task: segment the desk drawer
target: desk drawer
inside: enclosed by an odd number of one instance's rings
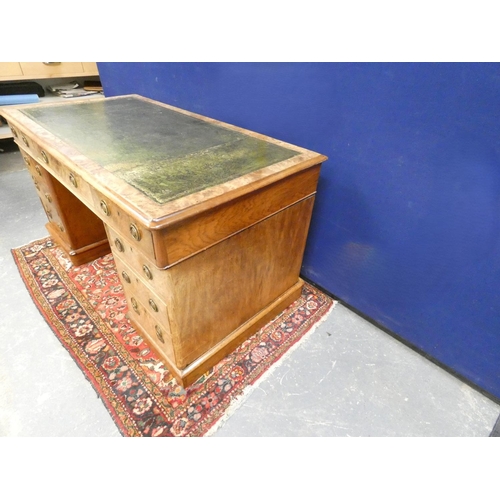
[[[32,163],[37,172],[40,170],[46,171],[53,176],[88,207],[93,211],[93,200],[90,185],[69,167],[63,164],[47,153],[44,150],[40,145],[28,138],[26,141],[28,147],[25,143],[21,144],[22,139],[16,141],[20,149],[26,164]]]
[[[168,290],[160,290],[154,291],[150,289],[143,283],[142,278],[139,277],[132,268],[115,255],[114,256],[115,264],[126,295],[137,297],[137,299],[155,320],[163,325],[164,328],[170,336],[170,328],[166,302],[164,298],[166,293],[168,296]]]
[[[139,327],[141,336],[162,356],[166,357],[176,367],[174,350],[170,336],[164,328],[156,321],[152,317],[140,302],[137,303],[138,311],[134,310],[134,306],[132,300],[136,300],[134,296],[129,297],[127,295],[126,298],[129,310],[128,316],[134,326]]]
[[[57,233],[71,249],[79,249],[95,243],[105,241],[106,237],[104,226],[99,218],[81,201],[84,197],[79,193],[75,194],[69,189],[70,185],[75,192],[86,184],[82,181],[75,186],[66,179],[66,185],[59,181],[58,176],[53,175],[21,147],[21,153],[33,180],[44,209],[53,228],[57,226]]]
[[[52,176],[32,158],[27,154],[21,150],[24,161],[31,176],[42,205],[50,222],[57,227],[59,235],[65,242],[69,244],[63,219],[60,214],[61,209],[58,202],[57,193],[57,188],[54,187],[54,180]]]
[[[175,357],[173,344],[166,305],[150,292],[141,282],[130,268],[123,262],[119,259],[115,258],[115,263],[123,288],[129,309],[128,317],[136,324],[147,334],[147,340],[161,353],[165,355],[173,362],[175,362]],[[157,311],[152,310],[150,303],[153,299]]]
[[[171,284],[168,271],[159,268],[155,265],[154,260],[142,252],[140,248],[113,228],[105,224],[107,234],[113,254],[129,265],[132,270],[144,281],[151,290],[171,290]]]
[[[151,231],[141,224],[132,216],[125,212],[101,193],[94,188],[91,188],[94,210],[107,226],[118,232],[123,243],[134,248],[138,251],[143,253],[149,259],[154,262],[155,260],[155,253]]]
[[[27,168],[30,173],[36,188],[39,192],[43,192],[49,190],[50,175],[28,154],[21,149],[21,153],[25,164]]]
[[[81,62],[55,62],[51,63],[35,62],[19,62],[23,75],[33,75],[33,77],[44,78],[52,78],[64,76],[81,74],[85,71]]]
[[[54,191],[51,183],[52,181],[50,175],[42,168],[29,156],[25,155],[23,158],[31,175],[35,187],[43,208],[49,221],[53,226],[57,227],[60,236],[65,242],[69,244],[63,222],[59,213],[57,203],[54,205]]]
[[[316,165],[265,187],[201,213],[165,229],[152,233],[155,241],[156,261],[160,267],[170,266],[207,249],[236,234],[250,227],[300,201],[309,197],[315,193],[321,166]]]

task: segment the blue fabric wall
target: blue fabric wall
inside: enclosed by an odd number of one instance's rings
[[[105,96],[136,93],[253,130],[323,153],[329,157],[322,169],[313,219],[302,271],[303,275],[496,397],[500,398],[500,64],[450,64],[248,63],[98,63]]]

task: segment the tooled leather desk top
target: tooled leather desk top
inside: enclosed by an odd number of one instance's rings
[[[56,106],[24,108],[23,113],[90,159],[160,204],[203,190],[298,155],[298,152],[217,124],[131,96],[122,99],[90,100],[77,106]]]

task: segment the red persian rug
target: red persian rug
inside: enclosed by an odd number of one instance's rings
[[[124,436],[205,436],[213,432],[240,404],[267,372],[330,312],[336,302],[307,283],[300,298],[189,387],[184,390],[174,379],[160,360],[136,332],[126,318],[127,306],[111,253],[83,266],[73,266],[48,237],[11,251],[22,277],[36,305],[62,344],[75,360],[95,389]]]

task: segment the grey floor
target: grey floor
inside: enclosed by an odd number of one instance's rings
[[[238,437],[307,436],[330,437],[342,436],[421,437],[427,436],[486,437],[491,435],[500,412],[500,406],[341,305],[337,305],[327,320],[295,350],[259,385],[237,411],[214,433],[214,437]],[[120,434],[104,406],[77,366],[53,334],[32,302],[14,264],[10,250],[46,235],[46,218],[21,157],[10,140],[0,142],[0,203],[0,211],[3,215],[0,230],[0,294],[1,298],[0,349],[0,436],[18,437],[116,437]]]

